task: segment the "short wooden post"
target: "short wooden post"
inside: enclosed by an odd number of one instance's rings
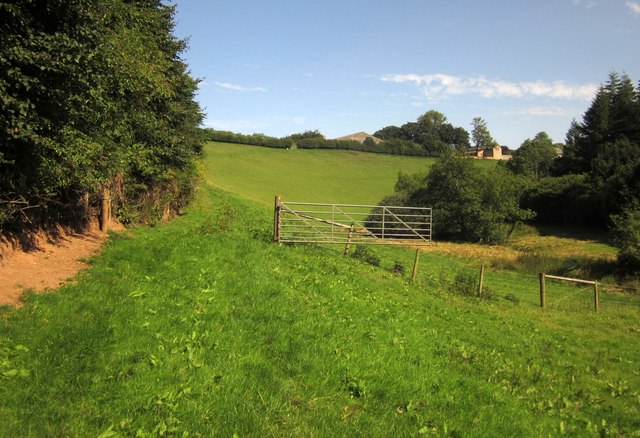
[[[351,241],[354,230],[354,225],[353,223],[350,227],[348,236],[345,248],[344,253],[345,256],[349,255],[350,251]]]
[[[89,192],[84,192],[81,198],[82,218],[82,226],[86,228],[88,228],[90,224],[90,203]]]
[[[481,298],[483,290],[484,276],[485,269],[485,265],[483,264],[482,264],[480,269],[480,273],[478,291],[478,297]]]
[[[279,243],[281,235],[281,204],[282,202],[280,196],[275,196],[274,211],[274,234],[273,241]]]
[[[544,309],[546,304],[546,295],[545,280],[545,276],[544,272],[539,274],[540,280],[540,305],[542,309]]]
[[[420,252],[420,251],[419,247],[416,251],[413,268],[412,275],[412,282],[416,283],[415,282],[415,278],[416,279],[418,265]]]
[[[599,310],[599,298],[598,283],[596,282],[594,282],[594,301],[595,311],[598,312]]]
[[[110,190],[107,188],[103,188],[102,193],[101,211],[100,222],[100,232],[107,232],[109,228],[111,211],[110,212],[111,201]]]

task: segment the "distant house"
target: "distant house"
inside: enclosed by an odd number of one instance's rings
[[[483,148],[481,147],[471,147],[469,150],[470,155],[475,158],[489,159],[496,160],[507,160],[511,159],[511,155],[507,155],[503,154],[503,148],[497,144],[491,147],[489,146]]]
[[[365,132],[359,132],[352,134],[334,139],[340,141],[357,141],[362,144],[367,138],[371,138],[376,145],[384,140],[376,137]]]

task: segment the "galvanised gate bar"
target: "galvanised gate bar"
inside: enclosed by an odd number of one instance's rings
[[[353,244],[381,244],[385,245],[400,244],[414,246],[425,246],[431,242],[432,217],[432,208],[340,204],[311,203],[299,202],[285,202],[276,196],[274,216],[274,242],[283,243]]]

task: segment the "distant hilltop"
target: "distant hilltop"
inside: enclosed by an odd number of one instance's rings
[[[364,141],[368,138],[372,139],[375,144],[381,143],[383,140],[379,138],[365,132],[356,133],[337,138],[334,140],[341,141],[356,141],[360,143],[364,143]]]

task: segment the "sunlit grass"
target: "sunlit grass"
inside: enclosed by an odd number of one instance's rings
[[[415,284],[409,281],[415,250],[393,247],[371,247],[379,266],[342,254],[342,247],[272,244],[272,212],[269,203],[259,204],[203,184],[196,202],[181,219],[153,228],[139,228],[115,236],[74,283],[46,295],[29,295],[19,310],[2,309],[0,327],[0,436],[405,436],[553,436],[565,433],[577,436],[631,436],[640,429],[639,300],[636,296],[603,294],[601,312],[593,312],[589,290],[549,282],[547,310],[539,309],[537,276],[487,267],[483,300],[459,288],[477,277],[480,259],[422,252]]]
[[[305,150],[297,149],[288,150],[273,149],[232,144],[210,142],[206,146],[207,179],[214,185],[265,205],[273,205],[274,197],[280,196],[289,201],[358,204],[377,204],[383,197],[392,193],[400,170],[406,173],[425,172],[435,160],[430,158],[406,157],[345,151]]]

